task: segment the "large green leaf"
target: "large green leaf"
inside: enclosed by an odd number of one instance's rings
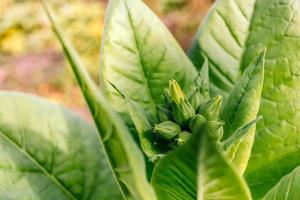
[[[266,195],[263,199],[266,200],[298,200],[300,196],[300,166],[293,170],[293,171],[282,178]]]
[[[224,130],[224,139],[226,139],[232,135],[236,130],[245,124],[250,122],[256,119],[259,109],[263,84],[264,76],[264,61],[265,51],[255,59],[245,71],[243,75],[237,83],[235,87],[229,96],[226,103],[223,108],[221,114],[221,119],[225,121]],[[239,141],[235,143],[235,148],[233,157],[231,158],[237,169],[239,174],[243,174],[247,166],[248,160],[249,160],[255,136],[255,126],[252,126],[247,132],[245,137]]]
[[[216,199],[241,199],[246,200],[251,198],[249,190],[245,182],[236,172],[225,159],[223,155],[209,137],[206,128],[195,133],[191,139],[181,147],[175,150],[165,157],[158,163],[153,175],[152,184],[157,194],[159,200],[193,200],[197,199],[201,200]]]
[[[33,200],[44,199],[74,200],[79,199],[93,200],[104,199],[121,199],[121,194],[111,171],[102,146],[100,144],[97,130],[82,119],[76,115],[62,107],[30,95],[8,92],[0,92],[0,199],[29,199]]]
[[[300,2],[293,0],[220,0],[215,5],[203,26],[199,30],[197,38],[190,54],[195,63],[201,63],[200,55],[206,55],[210,62],[210,78],[213,92],[223,91],[227,95],[236,80],[247,65],[262,49],[267,48],[264,83],[262,94],[262,99],[259,114],[263,116],[263,120],[257,125],[257,133],[248,167],[245,175],[254,195],[261,198],[284,175],[300,164],[300,122],[299,112],[300,108],[300,81],[299,77],[300,61]]]
[[[150,184],[148,183],[146,175],[146,170],[144,158],[142,153],[132,137],[127,127],[117,114],[112,109],[108,102],[101,92],[97,87],[88,74],[81,62],[77,53],[69,41],[64,36],[62,32],[56,24],[49,9],[45,6],[49,18],[52,24],[52,27],[63,48],[65,55],[69,61],[78,83],[89,107],[100,135],[102,144],[103,144],[106,154],[110,162],[113,172],[117,179],[123,195],[123,199],[137,199],[154,200],[156,199],[155,194]]]
[[[110,102],[117,111],[127,113],[124,104],[123,100],[110,85],[107,80],[114,84],[118,88],[129,96],[129,98],[140,104],[143,109],[152,117],[156,114],[156,104],[162,103],[164,88],[168,88],[168,83],[170,79],[176,79],[183,88],[187,90],[197,75],[197,73],[193,65],[167,29],[155,14],[140,0],[111,0],[109,5],[104,33],[104,38],[102,42],[101,55],[101,77],[102,83],[107,92],[105,92]]]
[[[256,0],[220,0],[215,3],[208,16],[204,24],[199,29],[192,47],[190,50],[189,55],[192,61],[193,61],[197,68],[201,68],[204,58],[207,57],[209,61],[210,71],[210,88],[214,94],[218,94],[222,93],[225,95],[229,93],[234,86],[236,79],[240,76],[241,72],[239,67],[246,44],[245,44],[250,33],[249,27],[251,24],[251,18],[253,13]]]

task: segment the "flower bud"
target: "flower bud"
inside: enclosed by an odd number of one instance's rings
[[[189,99],[190,102],[194,109],[197,110],[200,106],[202,104],[206,101],[206,99],[204,95],[202,95],[199,88],[197,88],[192,94],[190,98]]]
[[[174,106],[173,104],[173,117],[176,122],[181,125],[182,125],[187,122],[192,118],[195,116],[195,111],[193,107],[187,100],[182,100],[179,105],[175,104]]]
[[[200,106],[199,111],[199,113],[206,117],[208,121],[218,120],[219,118],[219,114],[221,109],[223,98],[222,96],[218,95],[217,96],[211,99],[211,100],[204,104]]]
[[[156,132],[160,138],[165,140],[169,141],[176,137],[181,131],[181,130],[180,126],[175,123],[171,121],[167,121],[160,123],[156,125],[155,124],[154,130],[155,134]]]
[[[177,143],[180,145],[184,144],[190,137],[191,135],[192,134],[186,131],[183,131],[179,133],[177,138],[176,139]]]
[[[205,117],[199,114],[197,114],[194,118],[193,117],[191,121],[190,119],[189,127],[192,132],[194,132],[200,130],[201,128],[207,121]]]
[[[170,91],[167,89],[165,89],[164,92],[164,98],[167,105],[171,105],[172,103],[171,96],[170,95]]]
[[[161,122],[170,120],[172,117],[172,112],[165,108],[161,106],[157,106],[158,117]]]
[[[212,137],[214,141],[220,141],[222,139],[223,135],[223,128],[224,122],[222,121],[208,121],[207,124],[207,128],[210,136]]]
[[[198,88],[202,86],[203,82],[203,79],[200,74],[198,74],[194,81],[196,86],[197,88],[198,86]]]
[[[169,81],[169,89],[171,98],[174,103],[178,105],[185,99],[184,94],[176,80],[173,79]]]

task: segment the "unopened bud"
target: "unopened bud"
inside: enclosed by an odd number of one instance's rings
[[[207,124],[207,128],[210,136],[212,137],[214,141],[220,141],[222,139],[223,135],[223,128],[224,122],[222,121],[208,121]]]
[[[190,130],[193,132],[200,130],[201,128],[207,121],[205,117],[199,114],[198,113],[195,117],[190,120],[189,125]]]
[[[185,143],[191,136],[191,133],[190,133],[186,131],[183,131],[179,133],[178,136],[176,140],[179,145],[181,145]]]
[[[156,125],[155,124],[154,130],[155,134],[156,132],[160,138],[165,140],[169,141],[176,137],[181,131],[181,130],[180,126],[175,123],[171,121],[167,121],[160,123]]]
[[[211,100],[204,104],[200,106],[199,111],[199,113],[206,117],[208,121],[218,120],[222,104],[223,98],[223,97],[219,95],[217,95],[217,96],[211,99]]]
[[[165,108],[161,106],[157,106],[158,117],[161,122],[170,120],[172,117],[172,112]]]
[[[184,94],[176,80],[173,79],[169,81],[169,89],[171,98],[174,103],[178,105],[185,99]]]
[[[199,88],[197,88],[192,94],[189,100],[194,109],[197,110],[200,106],[200,105],[204,103],[206,99],[204,95],[202,95]]]
[[[203,79],[200,74],[198,74],[194,81],[196,86],[199,88],[201,87],[203,83]]]
[[[164,92],[164,98],[167,105],[172,105],[172,99],[171,101],[170,91],[167,89],[165,89]]]
[[[187,122],[192,118],[195,116],[195,111],[192,105],[186,100],[182,101],[181,101],[179,105],[175,104],[174,106],[173,104],[173,117],[176,122],[181,125],[182,125]]]

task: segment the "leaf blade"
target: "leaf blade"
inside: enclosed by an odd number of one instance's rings
[[[62,107],[36,97],[19,93],[9,92],[0,92],[0,99],[1,103],[0,110],[0,164],[1,168],[0,177],[1,182],[0,187],[0,199],[20,199],[24,198],[31,199],[97,199],[121,198],[117,185],[110,170],[109,166],[104,154],[103,149],[100,145],[97,132],[95,128],[73,113]],[[111,192],[107,192],[108,188]]]
[[[250,193],[244,180],[238,176],[234,169],[229,164],[208,136],[207,130],[205,129],[194,134],[190,140],[185,144],[164,157],[157,165],[154,171],[152,182],[152,184],[156,191],[158,199],[172,200],[189,199],[220,199],[224,198],[235,199],[251,199]]]
[[[300,120],[298,113],[299,109],[299,96],[300,92],[298,71],[299,72],[300,55],[298,50],[300,47],[300,32],[299,28],[300,22],[300,6],[299,1],[287,0],[262,0],[258,1],[254,0],[236,0],[232,1],[220,0],[215,6],[211,12],[206,23],[199,30],[194,49],[191,54],[195,62],[202,55],[208,56],[210,61],[210,77],[212,88],[211,92],[216,93],[223,92],[226,96],[232,89],[233,85],[242,72],[249,63],[262,49],[267,48],[265,68],[265,77],[260,110],[259,115],[263,116],[263,120],[257,124],[256,138],[253,146],[252,153],[245,175],[254,196],[260,198],[272,187],[276,184],[279,179],[300,164],[300,160],[297,156],[299,153],[299,148],[291,141],[298,141],[300,129],[298,121]],[[237,34],[242,46],[239,48],[233,37],[228,35],[232,33]],[[232,59],[227,60],[228,54],[222,47],[229,49],[236,60]],[[211,42],[212,33],[221,42]]]
[[[101,55],[101,76],[103,87],[107,90],[106,94],[115,109],[122,113],[126,112],[123,107],[123,102],[107,84],[106,80],[110,81],[137,103],[151,116],[155,119],[156,111],[156,104],[162,103],[164,88],[167,88],[169,79],[175,78],[184,89],[188,89],[197,73],[192,64],[169,32],[162,23],[142,1],[138,0],[113,0],[110,4],[108,14],[106,20],[105,36],[102,42]]]
[[[228,97],[226,104],[225,104],[221,113],[221,119],[225,121],[224,130],[224,139],[226,139],[240,127],[256,119],[259,110],[264,78],[264,66],[265,58],[264,60],[266,50],[259,55],[245,71],[243,75],[237,83],[235,87]],[[238,171],[242,176],[247,166],[248,161],[250,157],[252,148],[254,142],[255,134],[255,126],[254,126],[248,130],[245,138],[241,139],[241,141],[235,145],[235,155],[232,162],[236,167]]]
[[[298,167],[293,170],[293,171],[286,175],[270,190],[267,193],[264,197],[263,199],[266,200],[278,200],[283,199],[290,200],[299,198],[300,192],[299,194],[300,188],[299,182],[300,178],[300,168],[298,165]]]
[[[189,52],[189,56],[196,66],[196,67],[200,68],[205,56],[209,59],[211,82],[211,92],[214,94],[218,94],[222,93],[227,94],[234,88],[235,81],[241,74],[239,69],[240,63],[240,59],[242,56],[249,31],[249,27],[254,10],[256,0],[239,0],[229,1],[223,0],[215,3],[215,4],[211,9],[205,23],[199,28],[192,47]]]
[[[134,141],[127,127],[119,117],[112,109],[104,96],[91,79],[86,70],[80,61],[76,51],[65,37],[62,32],[56,24],[51,14],[51,11],[45,6],[54,31],[63,48],[65,54],[71,65],[74,74],[89,107],[100,135],[101,140],[111,165],[112,170],[118,183],[124,199],[130,198],[139,199],[156,199],[154,192],[147,180],[146,175],[146,168],[144,158],[140,150]]]

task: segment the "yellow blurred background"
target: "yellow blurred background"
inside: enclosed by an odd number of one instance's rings
[[[79,113],[89,119],[89,115],[86,109],[85,104],[71,72],[64,60],[60,47],[49,27],[46,17],[39,0],[0,0],[0,90],[14,90],[32,93],[62,104]],[[101,33],[103,29],[105,11],[107,4],[107,0],[48,0],[55,11],[58,21],[66,34],[71,40],[79,52],[82,59],[92,76],[96,81],[98,76],[99,62],[99,51],[101,39]],[[184,49],[187,49],[191,42],[199,24],[213,2],[213,0],[145,0],[149,7],[159,16],[181,44]]]

